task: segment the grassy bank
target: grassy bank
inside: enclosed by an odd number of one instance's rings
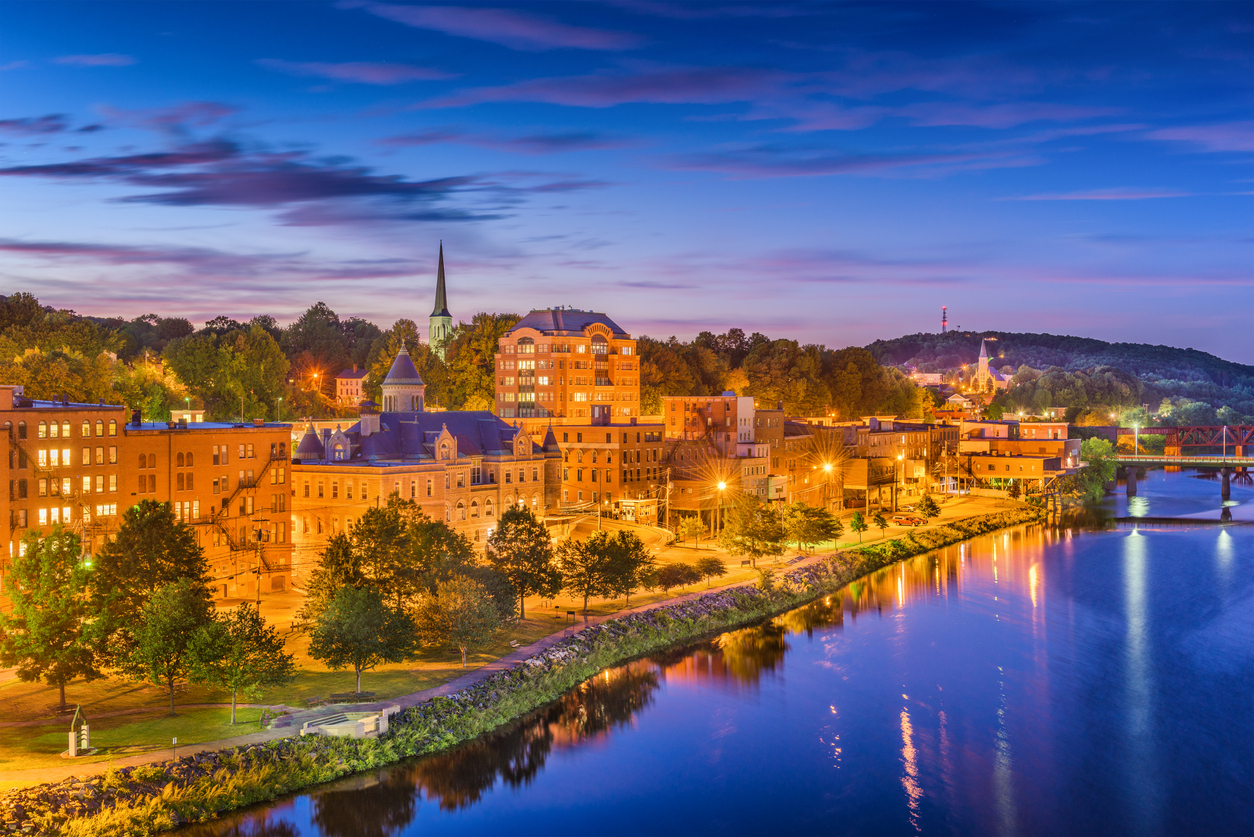
[[[625,616],[586,629],[511,668],[495,674],[449,698],[437,698],[400,713],[386,738],[374,740],[292,738],[219,752],[204,753],[161,764],[112,771],[84,782],[65,782],[10,792],[0,802],[4,830],[18,833],[27,824],[42,832],[75,835],[155,833],[358,772],[386,766],[408,757],[439,752],[490,731],[552,701],[606,667],[741,626],[795,608],[893,562],[1009,526],[1037,520],[1039,512],[1026,508],[969,519],[892,540],[846,550],[822,563],[781,574],[769,590],[747,587],[718,591],[687,601]]]

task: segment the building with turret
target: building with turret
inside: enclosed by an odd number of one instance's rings
[[[445,271],[442,245],[441,241],[439,252],[436,293],[432,314],[429,319],[429,335],[428,342],[433,351],[443,360],[445,355],[443,343],[449,338],[453,329],[452,318],[447,305]]]

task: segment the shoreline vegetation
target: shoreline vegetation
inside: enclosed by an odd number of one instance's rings
[[[233,810],[418,756],[435,754],[495,730],[551,702],[605,668],[766,619],[799,607],[891,564],[1004,528],[1043,520],[1042,511],[1027,507],[961,520],[932,529],[835,553],[821,562],[776,575],[766,571],[760,584],[719,590],[685,601],[623,616],[584,629],[554,645],[451,696],[432,699],[393,716],[388,734],[380,739],[288,738],[221,751],[199,753],[161,763],[112,770],[82,781],[70,780],[9,791],[0,797],[0,833],[31,833],[143,835],[168,831],[186,823],[210,820]]]

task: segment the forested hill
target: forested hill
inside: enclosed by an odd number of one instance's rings
[[[1047,334],[992,332],[921,333],[872,343],[866,348],[880,362],[887,365],[912,364],[922,372],[936,372],[976,363],[982,338],[987,340],[994,366],[1017,373],[1025,373],[1023,366],[1041,373],[1053,368],[1073,373],[1114,370],[1134,376],[1143,384],[1142,401],[1154,405],[1164,398],[1203,400],[1213,406],[1238,405],[1242,413],[1254,412],[1254,366],[1235,363],[1198,350],[1137,343],[1113,343],[1091,338]]]

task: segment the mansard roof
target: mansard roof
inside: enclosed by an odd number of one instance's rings
[[[622,329],[604,313],[565,308],[553,308],[532,311],[510,329],[510,333],[526,328],[534,329],[546,335],[571,335],[582,334],[589,325],[598,324],[606,326],[616,338],[630,339],[630,335]]]
[[[345,464],[360,464],[364,461],[433,461],[438,459],[438,448],[441,437],[447,431],[456,441],[458,458],[504,456],[513,456],[513,442],[520,430],[503,421],[488,411],[459,411],[455,412],[388,412],[379,414],[380,430],[362,437],[360,423],[355,424],[345,432],[352,444],[351,456]],[[538,453],[542,450],[533,443],[531,453]]]

